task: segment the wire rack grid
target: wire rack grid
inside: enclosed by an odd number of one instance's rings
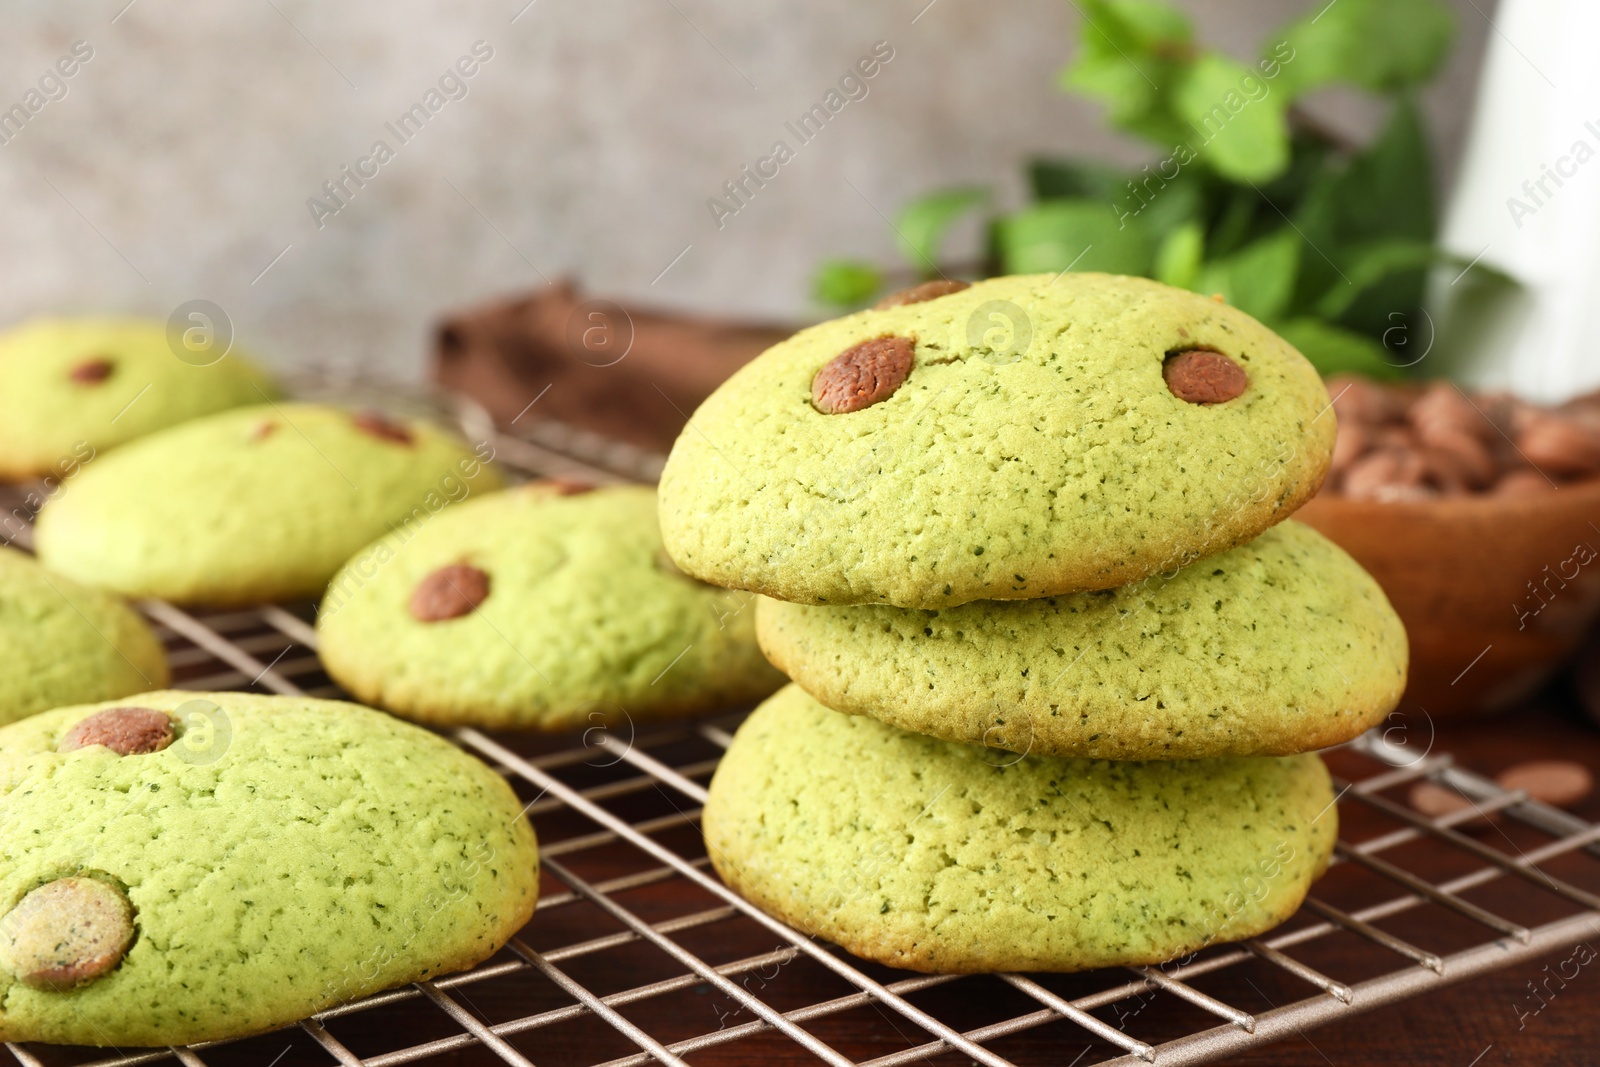
[[[447,736],[503,773],[525,799],[539,834],[543,889],[535,918],[500,954],[470,970],[337,1006],[274,1034],[194,1046],[131,1051],[7,1045],[22,1067],[128,1067],[174,1059],[185,1065],[328,1063],[385,1067],[422,1061],[590,1064],[809,1062],[877,1067],[926,1062],[1024,1066],[1033,1063],[1192,1064],[1208,1062],[1485,973],[1554,953],[1600,934],[1600,883],[1600,828],[1455,766],[1448,756],[1390,743],[1375,732],[1332,753],[1342,827],[1369,830],[1359,841],[1340,839],[1330,871],[1296,916],[1268,936],[1208,949],[1179,963],[1072,975],[910,975],[858,961],[767,916],[726,888],[710,870],[697,822],[709,778],[739,715],[625,736],[605,728],[554,741],[460,729]],[[253,689],[288,695],[344,696],[319,667],[312,605],[264,606],[250,611],[200,612],[148,600],[140,604],[167,646],[179,688]],[[661,457],[544,419],[507,433],[469,402],[450,400],[447,408],[471,439],[491,442],[499,461],[521,475],[650,481],[659,473]],[[1430,820],[1389,795],[1426,778],[1472,801],[1452,814]],[[11,521],[4,537],[28,548],[27,521]],[[1360,961],[1351,974],[1325,974],[1328,959]],[[1343,939],[1341,954],[1319,952]]]

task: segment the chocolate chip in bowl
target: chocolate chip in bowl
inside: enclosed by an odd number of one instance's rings
[[[1570,654],[1600,614],[1600,517],[1600,396],[1583,397],[1559,406],[1539,406],[1503,393],[1468,392],[1447,381],[1392,385],[1342,375],[1327,382],[1339,425],[1332,466],[1321,492],[1295,515],[1338,543],[1378,579],[1406,625],[1412,648],[1407,698],[1435,716],[1503,709],[1538,688]]]

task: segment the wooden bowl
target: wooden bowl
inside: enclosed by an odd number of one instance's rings
[[[1537,689],[1570,655],[1600,613],[1600,480],[1525,498],[1466,496],[1414,502],[1378,502],[1319,495],[1294,515],[1343,547],[1379,581],[1405,624],[1410,640],[1410,673],[1405,699],[1435,716],[1501,710]]]

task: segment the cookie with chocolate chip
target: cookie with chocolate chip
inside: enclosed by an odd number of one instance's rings
[[[699,408],[673,449],[660,483],[664,543],[680,568],[703,580],[795,602],[935,608],[981,599],[1025,599],[1124,585],[1244,543],[1290,514],[1318,489],[1330,463],[1335,426],[1326,391],[1312,366],[1281,338],[1236,308],[1148,280],[1088,273],[925,284],[864,311],[802,331],[741,369]]]
[[[398,531],[357,554],[331,582],[318,614],[319,654],[331,676],[362,701],[424,722],[556,731],[605,725],[625,740],[630,723],[719,710],[765,697],[784,681],[756,647],[753,595],[704,585],[679,571],[663,554],[653,490],[639,486],[588,487],[566,481],[516,487],[453,507],[417,531]]]
[[[532,914],[538,889],[536,843],[522,804],[502,777],[459,748],[424,730],[373,710],[335,701],[244,694],[159,691],[108,704],[60,708],[0,729],[0,803],[7,825],[0,847],[0,1040],[103,1046],[163,1046],[232,1038],[270,1029],[380,990],[470,967],[498,951]]]
[[[83,467],[66,492],[46,504],[39,518],[35,543],[43,561],[73,578],[135,597],[155,597],[179,603],[229,606],[317,597],[340,566],[361,548],[390,530],[418,528],[455,503],[502,485],[487,444],[472,447],[430,423],[379,411],[303,403],[284,403],[243,408],[187,423],[128,445]]]
[[[757,613],[759,640],[770,659],[825,706],[941,738],[1029,754],[1122,760],[1158,760],[1292,754],[1344,743],[1377,724],[1395,707],[1407,682],[1408,648],[1404,627],[1377,583],[1349,555],[1311,528],[1290,520],[1242,545],[1180,569],[1119,588],[1022,601],[980,601],[938,610],[796,604],[762,598]]]
[[[277,399],[279,392],[269,377],[240,352],[224,349],[200,358],[178,341],[186,359],[174,354],[166,325],[158,321],[106,318],[48,318],[29,321],[0,335],[0,480],[69,474],[82,462],[115,445],[221,410]]]
[[[89,701],[111,699],[166,686],[170,673],[162,645],[141,616],[118,598],[46,570],[31,557],[15,549],[0,546],[0,684],[0,723],[10,722],[55,707]]]

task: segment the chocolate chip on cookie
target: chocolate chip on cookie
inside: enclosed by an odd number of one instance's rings
[[[414,439],[410,430],[402,424],[379,411],[367,410],[355,414],[352,419],[353,424],[357,430],[379,439],[410,446]]]
[[[96,745],[105,746],[123,756],[153,753],[166,748],[174,739],[172,719],[168,713],[150,708],[128,706],[103,710],[79,721],[63,735],[57,747],[58,752],[69,752]]]
[[[121,961],[134,935],[132,905],[118,888],[95,878],[67,877],[46,883],[28,893],[0,922],[0,963],[24,984],[45,989],[64,989],[94,980],[114,969]]]
[[[251,430],[249,439],[254,442],[262,441],[274,435],[278,429],[278,423],[268,420],[263,420]]]
[[[1210,404],[1226,402],[1240,396],[1248,385],[1248,377],[1244,369],[1226,355],[1209,349],[1193,348],[1168,353],[1162,368],[1163,378],[1172,394],[1189,403]]]
[[[914,342],[907,337],[885,336],[862,342],[846,349],[823,366],[812,382],[812,403],[823,414],[840,414],[861,410],[887,398],[906,380],[914,361]]]
[[[884,310],[895,307],[926,302],[970,288],[970,283],[964,281],[948,279],[935,279],[889,294],[878,301],[874,306],[874,310]]]
[[[466,615],[475,610],[489,595],[489,575],[482,570],[468,565],[449,565],[435,570],[425,577],[414,590],[409,607],[411,615],[420,622],[442,621]]]
[[[581,480],[555,477],[542,479],[529,483],[530,488],[549,490],[560,496],[574,496],[594,491],[598,486],[592,483]]]
[[[70,381],[84,385],[98,384],[108,379],[116,367],[111,359],[103,357],[97,357],[80,362],[72,367],[69,372]]]

